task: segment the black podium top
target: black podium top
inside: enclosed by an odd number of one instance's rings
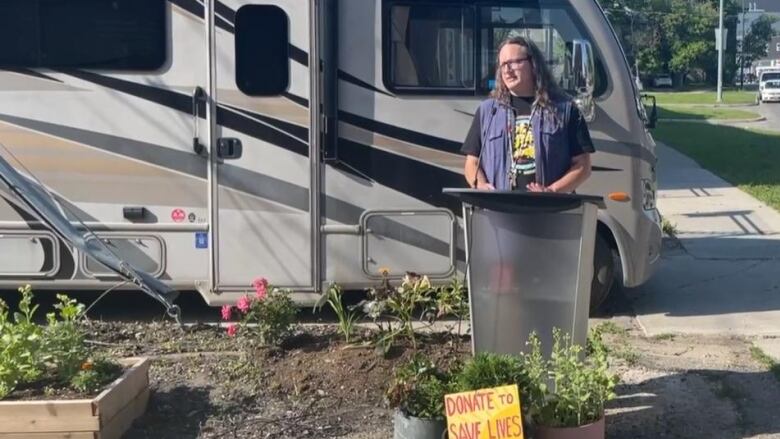
[[[600,208],[605,208],[606,206],[602,197],[597,196],[547,192],[532,192],[519,190],[509,191],[451,188],[443,188],[443,193],[459,198],[464,203],[491,210],[507,212],[545,212],[564,211],[578,208],[584,203],[594,203]]]

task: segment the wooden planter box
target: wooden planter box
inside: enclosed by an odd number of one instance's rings
[[[149,362],[148,358],[129,358],[119,362],[130,367],[95,398],[79,400],[0,401],[0,439],[119,439],[131,425],[133,421],[145,412],[149,396],[148,378]]]

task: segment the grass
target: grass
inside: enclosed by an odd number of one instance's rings
[[[658,105],[671,104],[711,104],[713,105],[717,103],[717,93],[714,91],[696,91],[674,92],[657,92],[651,91],[647,93],[656,97]],[[723,92],[723,104],[754,104],[756,100],[756,91],[751,91],[728,90]]]
[[[705,106],[690,106],[682,107],[680,106],[668,107],[658,106],[658,119],[687,119],[704,120],[708,119],[721,120],[735,120],[754,119],[760,116],[757,113],[743,110],[725,107]]]
[[[780,365],[776,362],[760,348],[754,345],[750,347],[750,353],[752,358],[766,368],[771,373],[772,373],[777,380],[780,381]]]
[[[676,224],[671,223],[666,217],[662,217],[662,232],[670,237],[674,237],[677,233]]]
[[[676,338],[676,334],[668,333],[661,333],[663,334],[659,334],[652,337],[654,340],[661,341],[672,341]]]
[[[780,133],[775,132],[726,126],[682,122],[680,123],[660,123],[653,133],[654,137],[694,159],[698,164],[716,174],[780,212]]]

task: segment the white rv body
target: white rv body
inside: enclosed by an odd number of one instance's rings
[[[233,303],[257,277],[267,277],[272,284],[293,289],[302,303],[312,303],[331,281],[352,289],[374,285],[384,268],[395,278],[410,270],[444,280],[463,270],[460,206],[441,192],[442,187],[464,186],[460,148],[479,102],[486,96],[494,53],[485,38],[487,22],[497,37],[503,16],[518,16],[515,31],[525,32],[523,23],[531,23],[530,37],[539,39],[563,85],[570,81],[568,46],[575,37],[591,43],[598,67],[594,116],[589,125],[596,149],[593,175],[578,192],[604,196],[608,207],[599,213],[599,238],[619,255],[623,284],[634,287],[648,280],[659,261],[661,234],[656,206],[655,145],[646,126],[648,121],[620,46],[596,0],[499,1],[495,2],[368,0],[221,0],[213,4],[199,0],[143,0],[164,3],[164,59],[152,70],[91,68],[78,66],[16,65],[0,54],[0,141],[17,160],[19,169],[38,178],[78,226],[93,229],[119,256],[178,290],[198,290],[209,304]],[[45,289],[104,289],[118,282],[117,276],[48,231],[10,194],[0,199],[0,287],[14,288],[24,281]],[[275,7],[286,17],[288,46],[286,87],[272,97],[244,93],[247,87],[265,87],[247,78],[242,65],[257,62],[246,55],[237,62],[237,38],[247,29],[259,47],[271,41],[237,21],[261,19],[266,10],[256,6]],[[241,141],[243,154],[237,159],[221,159],[216,152],[221,138]],[[424,7],[431,4],[463,17],[461,27],[447,28],[448,18]],[[434,45],[417,48],[415,41],[431,41],[421,29],[438,29]],[[627,194],[627,202],[609,199],[613,193]],[[322,71],[309,69],[315,59],[322,59]],[[420,65],[426,58],[437,66]]]

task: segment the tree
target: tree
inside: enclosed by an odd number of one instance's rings
[[[752,24],[749,31],[743,39],[742,58],[745,67],[749,67],[753,62],[768,56],[767,47],[772,38],[775,34],[772,26],[776,19],[767,15],[763,15]]]

